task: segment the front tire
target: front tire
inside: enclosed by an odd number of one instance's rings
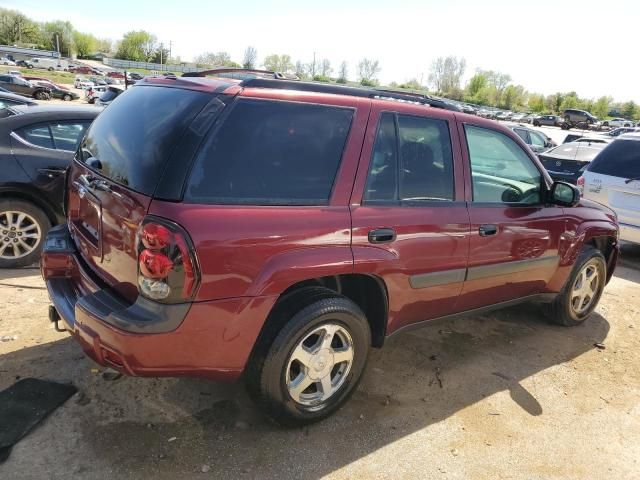
[[[297,426],[316,422],[329,416],[337,410],[347,401],[358,385],[366,365],[371,339],[371,332],[365,315],[353,301],[328,289],[311,287],[291,294],[283,298],[276,307],[257,343],[247,367],[246,378],[247,389],[256,402],[262,406],[271,418],[283,425]]]
[[[602,294],[606,281],[606,260],[599,250],[591,246],[586,246],[577,259],[571,274],[564,287],[553,302],[545,305],[545,312],[551,321],[562,326],[576,326],[582,324],[592,313],[596,307]]]
[[[71,101],[72,99],[71,95],[67,94],[65,94],[62,99],[64,101]]]
[[[0,200],[0,268],[16,268],[31,265],[39,259],[45,237],[51,226],[49,219],[41,209],[29,202],[15,199]]]

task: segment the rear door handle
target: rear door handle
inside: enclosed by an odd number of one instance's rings
[[[53,178],[60,175],[65,173],[66,169],[64,168],[39,168],[38,172],[49,177],[49,178]]]
[[[394,241],[396,238],[396,234],[395,230],[388,228],[382,228],[369,231],[368,238],[369,242],[374,244],[387,243]]]
[[[483,224],[485,225],[480,225],[479,230],[480,237],[481,236],[491,236],[497,234],[498,230],[498,226],[491,224]]]

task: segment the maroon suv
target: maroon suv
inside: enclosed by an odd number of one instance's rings
[[[93,360],[132,376],[197,376],[230,381],[243,375],[249,390],[275,420],[288,424],[311,422],[330,415],[352,395],[364,370],[370,347],[382,347],[387,336],[425,321],[528,301],[543,302],[552,321],[569,326],[581,324],[593,311],[614,269],[618,253],[618,225],[613,211],[583,199],[569,183],[553,182],[531,151],[516,134],[492,121],[449,110],[438,100],[383,91],[255,77],[242,79],[185,77],[145,78],[119,97],[92,124],[67,175],[67,224],[50,230],[44,249],[41,268],[52,300],[51,321],[62,322]]]

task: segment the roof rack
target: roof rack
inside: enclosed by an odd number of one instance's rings
[[[241,82],[242,86],[246,87],[280,89],[299,91],[325,93],[397,101],[420,104],[443,109],[460,112],[462,110],[457,106],[444,100],[431,97],[427,95],[411,92],[400,92],[393,90],[346,86],[315,82],[290,81],[285,79],[276,80],[269,78],[252,77]]]
[[[243,80],[254,78],[263,78],[280,79],[297,80],[298,76],[293,76],[284,73],[266,70],[227,67],[213,69],[194,72],[187,72],[182,75],[182,77],[204,77],[208,75],[215,75],[230,78],[235,78]]]

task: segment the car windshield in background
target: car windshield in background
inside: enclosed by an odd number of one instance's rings
[[[120,99],[99,115],[90,128],[82,144],[80,160],[112,180],[134,190],[148,195],[152,194],[163,171],[164,167],[184,129],[188,126],[197,114],[212,98],[210,94],[188,90],[180,90],[147,86],[136,86],[122,94]],[[93,157],[96,161],[88,162]]]
[[[604,175],[619,177],[627,179],[640,177],[640,140],[634,140],[618,139],[606,147],[593,161],[587,169],[591,172]]]

